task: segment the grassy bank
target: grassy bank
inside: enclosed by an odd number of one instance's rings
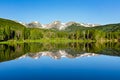
[[[79,43],[86,42],[84,43],[89,42],[96,42],[93,40],[74,40],[66,39],[62,39],[56,38],[58,39],[47,39],[33,40],[12,40],[4,41],[0,42],[0,44],[15,44],[28,43],[64,43],[77,42],[81,42]]]
[[[74,40],[66,39],[62,38],[64,39],[58,38],[54,39],[47,39],[33,40],[12,40],[4,41],[0,42],[0,44],[16,44],[29,43],[68,43],[75,42],[84,43],[97,42],[101,43],[108,42],[119,42],[116,40],[96,40],[98,41],[92,40]]]

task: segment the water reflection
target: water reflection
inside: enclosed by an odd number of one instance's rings
[[[69,43],[63,44],[43,43],[45,44],[41,43],[25,43],[23,44],[7,45],[2,45],[1,43],[0,48],[0,62],[8,61],[11,60],[19,58],[24,58],[28,56],[33,58],[36,59],[40,58],[42,56],[48,56],[54,59],[61,59],[63,57],[71,58],[84,57],[93,56],[97,56],[102,54],[102,55],[119,56],[120,56],[120,43]]]

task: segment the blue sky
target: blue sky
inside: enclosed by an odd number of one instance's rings
[[[16,20],[24,22],[38,21],[42,23],[49,23],[53,21],[58,20],[64,22],[72,21],[88,23],[108,24],[113,23],[120,23],[120,0],[0,0],[0,16],[1,18],[5,18],[9,19]]]

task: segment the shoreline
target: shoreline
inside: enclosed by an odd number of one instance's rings
[[[19,41],[15,40],[11,40],[5,41],[0,42],[0,44],[16,44],[29,43],[70,43],[74,42],[83,43],[89,43],[93,42],[98,43],[113,42],[120,42],[116,40],[96,40],[98,41],[94,40],[77,40],[63,39],[41,39],[39,40],[17,40]]]

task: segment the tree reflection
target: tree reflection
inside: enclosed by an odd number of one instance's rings
[[[62,44],[64,43],[59,44],[49,43],[29,43],[19,44],[9,45],[3,44],[5,45],[1,44],[0,47],[0,62],[2,62],[12,60],[20,57],[24,55],[26,55],[30,57],[40,57],[43,53],[44,51],[44,55],[48,56],[52,56],[54,58],[58,58],[58,59],[62,57],[63,56],[65,56],[69,58],[73,58],[81,56],[81,55],[84,56],[83,54],[89,53],[89,55],[99,54],[100,56],[100,54],[112,56],[120,56],[120,43],[111,43],[113,42],[105,43],[81,43],[73,42],[75,43],[70,43]],[[93,53],[95,54],[92,54]]]

